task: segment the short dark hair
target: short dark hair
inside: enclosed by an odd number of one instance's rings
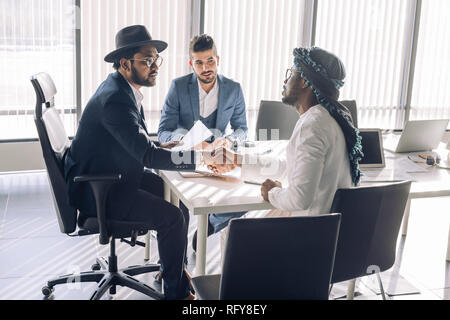
[[[192,57],[192,53],[195,52],[199,52],[208,50],[212,49],[214,50],[214,54],[217,55],[217,50],[214,41],[211,36],[210,36],[206,34],[201,34],[203,35],[198,35],[193,37],[190,42],[189,53],[190,57]]]
[[[120,66],[120,61],[122,58],[129,59],[133,58],[134,55],[140,51],[141,47],[134,47],[123,52],[120,57],[116,58],[113,63],[113,68],[116,70],[118,70]]]

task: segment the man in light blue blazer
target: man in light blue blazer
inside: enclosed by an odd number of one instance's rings
[[[204,34],[191,39],[189,52],[190,56],[190,64],[194,72],[173,80],[164,104],[158,131],[158,138],[160,142],[179,141],[192,127],[197,120],[201,120],[214,134],[213,138],[207,142],[212,142],[214,147],[224,146],[229,148],[242,143],[245,139],[248,131],[244,98],[240,84],[217,73],[217,67],[219,63],[219,58],[213,39],[209,36]],[[244,212],[217,215],[213,214],[209,216],[208,235],[215,233],[226,227],[230,219],[242,216]],[[225,133],[229,123],[233,131],[229,134]],[[193,239],[193,249],[196,250],[196,232]],[[179,205],[182,210],[187,210],[183,204]]]

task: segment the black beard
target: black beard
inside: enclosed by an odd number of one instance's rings
[[[134,83],[140,86],[149,87],[151,87],[155,85],[155,83],[151,83],[149,78],[145,79],[142,79],[139,75],[137,71],[132,64],[131,69],[132,73],[131,76]]]
[[[295,107],[296,101],[297,103],[297,98],[295,97],[283,97],[282,100],[283,103],[287,105],[289,105]]]
[[[197,76],[198,80],[203,83],[205,84],[209,84],[215,81],[216,79],[216,75],[214,75],[214,77],[210,80],[206,80],[199,77],[201,76]]]

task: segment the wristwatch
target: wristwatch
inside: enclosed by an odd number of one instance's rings
[[[238,147],[238,141],[236,139],[232,139],[230,136],[226,136],[225,139],[228,140],[231,144],[231,148],[233,151],[237,151]]]

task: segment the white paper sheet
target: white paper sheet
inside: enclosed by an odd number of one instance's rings
[[[402,159],[398,159],[395,163],[396,167],[401,168],[401,171],[409,173],[420,173],[427,172],[428,170],[422,166],[414,162],[407,158],[403,158]]]
[[[390,169],[383,169],[379,170],[369,170],[361,172],[361,183],[368,182],[391,182],[407,180],[414,181],[413,177],[407,173],[402,171],[398,171]]]
[[[233,178],[240,179],[241,175],[241,169],[240,167],[236,167],[236,168],[226,173],[222,174],[216,174],[211,170],[206,167],[208,166],[198,166],[195,171],[195,173],[199,173],[201,174],[214,176],[221,177],[229,177]]]
[[[213,133],[203,124],[201,120],[197,120],[189,132],[184,136],[182,140],[183,144],[175,147],[170,150],[174,152],[182,151],[186,151],[199,144],[213,135]]]

